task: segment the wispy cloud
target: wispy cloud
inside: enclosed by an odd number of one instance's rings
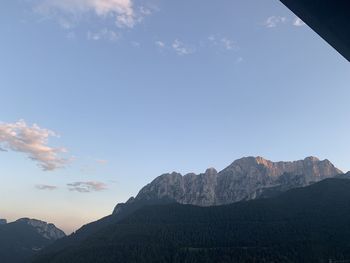
[[[101,182],[91,181],[87,181],[89,182],[76,182],[68,184],[67,184],[69,191],[76,191],[82,193],[97,192],[102,191],[107,189],[107,185]]]
[[[228,51],[235,50],[239,49],[237,43],[233,40],[227,37],[225,37],[214,35],[212,35],[207,38],[212,46],[220,47]]]
[[[307,25],[298,17],[293,18],[295,19],[285,17],[283,16],[270,16],[264,21],[263,25],[268,28],[273,28],[278,27],[278,26],[283,24],[292,25],[297,27],[301,27]]]
[[[152,10],[143,6],[135,6],[134,0],[35,0],[36,5],[34,9],[38,13],[45,16],[45,17],[54,18],[60,23],[63,28],[69,29],[77,23],[83,18],[90,14],[92,14],[101,19],[112,19],[117,27],[122,28],[133,28],[136,24],[141,22],[145,16],[151,15]]]
[[[173,49],[178,55],[182,56],[191,54],[195,52],[195,50],[194,48],[184,44],[184,43],[177,39],[176,39],[171,45]]]
[[[227,38],[222,38],[221,41],[226,50],[234,50],[232,49],[236,48],[235,42]]]
[[[168,52],[167,53],[171,52],[175,53],[180,56],[184,56],[193,54],[199,52],[207,51],[207,49],[212,49],[226,51],[238,51],[239,49],[237,42],[230,38],[225,36],[221,36],[219,34],[215,35],[211,35],[207,38],[203,40],[198,41],[198,43],[184,41],[177,38],[176,40],[166,42],[162,40],[158,40],[153,43],[160,51]]]
[[[289,20],[285,17],[281,16],[271,16],[269,17],[268,17],[264,23],[263,23],[265,27],[269,28],[273,28],[278,26],[280,24],[284,24]]]
[[[299,27],[307,25],[300,19],[300,18],[296,17],[293,22],[293,25]]]
[[[86,13],[91,12],[95,13],[98,17],[105,17],[110,16],[114,18],[117,26],[122,27],[132,27],[136,24],[136,19],[132,1],[130,0],[41,0],[38,4],[35,9],[39,12],[46,15],[55,15],[60,12],[77,17]]]
[[[163,41],[159,41],[159,40],[155,42],[155,45],[160,48],[162,49],[166,47],[166,45]]]
[[[52,191],[57,189],[58,188],[57,186],[47,185],[39,184],[41,185],[36,185],[35,188],[39,190],[47,190]]]
[[[59,168],[63,168],[68,162],[68,160],[59,156],[63,153],[67,152],[65,148],[56,148],[48,146],[48,141],[49,137],[57,137],[56,133],[50,130],[41,128],[36,124],[30,126],[23,120],[13,123],[0,123],[0,147],[5,150],[10,150],[24,153],[32,160],[37,162],[39,166],[45,171],[51,171]]]
[[[120,34],[117,32],[113,30],[110,30],[106,28],[105,28],[96,32],[88,31],[87,34],[87,39],[90,40],[98,41],[99,40],[103,40],[116,41],[120,38]]]

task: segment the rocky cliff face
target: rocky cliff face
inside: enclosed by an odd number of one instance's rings
[[[160,176],[142,189],[135,198],[129,199],[127,203],[118,205],[115,209],[114,213],[118,213],[129,205],[134,205],[140,203],[146,204],[154,202],[158,200],[171,200],[183,204],[189,204],[201,206],[208,206],[228,204],[239,201],[265,197],[267,192],[270,194],[276,191],[281,192],[296,187],[302,187],[321,180],[341,174],[343,173],[333,165],[330,161],[326,160],[321,161],[314,157],[309,157],[302,160],[291,162],[273,162],[260,157],[246,157],[235,161],[222,171],[218,172],[213,168],[209,168],[205,173],[197,175],[191,174],[182,175],[178,173],[165,174]]]
[[[35,228],[36,232],[42,236],[43,237],[49,240],[54,241],[58,239],[62,238],[66,236],[64,232],[56,227],[54,224],[47,223],[43,221],[37,220],[36,219],[22,218],[23,219],[19,219],[15,222],[22,223],[24,223],[29,225]]]

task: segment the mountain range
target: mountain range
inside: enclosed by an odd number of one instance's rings
[[[131,198],[125,203],[117,205],[112,214],[92,223],[87,224],[71,235],[57,241],[52,245],[46,248],[43,253],[53,254],[65,251],[69,248],[78,246],[101,231],[124,220],[138,212],[139,210],[150,206],[179,204],[184,205],[192,205],[205,208],[206,207],[220,206],[240,202],[265,198],[277,197],[282,193],[290,189],[308,186],[328,178],[337,177],[344,174],[340,170],[335,167],[330,161],[326,160],[321,161],[315,157],[308,157],[303,160],[291,162],[273,162],[260,157],[246,157],[235,161],[223,170],[218,172],[213,168],[209,168],[205,173],[197,175],[193,174],[182,175],[178,173],[163,174],[141,189],[137,196]]]
[[[296,187],[303,187],[327,178],[333,177],[343,173],[328,160],[321,161],[315,157],[308,157],[303,160],[291,162],[273,162],[260,157],[246,157],[237,160],[218,173],[214,168],[207,169],[205,173],[197,174],[190,173],[183,176],[179,173],[175,172],[161,175],[154,180],[149,184],[142,188],[136,197],[131,197],[126,203],[118,204],[115,208],[113,213],[116,214],[135,210],[147,204],[168,203],[175,202],[181,204],[188,204],[200,206],[209,206],[229,204],[240,201],[255,199],[272,196]]]
[[[145,206],[125,218],[105,226],[79,242],[56,251],[43,251],[32,263],[111,263],[118,262],[129,263],[133,262],[148,263],[201,263],[218,262],[222,263],[275,262],[297,263],[302,262],[324,263],[329,262],[346,262],[350,257],[350,179],[350,173],[340,178],[326,179],[320,182],[304,187],[293,189],[271,198],[258,199],[239,202],[227,205],[204,207],[178,204],[156,205]]]
[[[20,260],[8,258],[9,263],[24,262],[34,256],[33,262],[73,262],[119,262],[120,256],[111,251],[121,251],[126,258],[131,255],[135,257],[121,262],[199,262],[196,253],[193,260],[191,254],[179,252],[179,244],[192,251],[202,251],[204,247],[212,246],[210,251],[204,250],[209,254],[213,251],[234,257],[241,253],[235,250],[221,251],[223,245],[218,237],[231,242],[221,231],[226,227],[235,228],[233,236],[237,239],[236,246],[250,248],[251,244],[246,243],[246,236],[256,239],[250,225],[254,220],[262,221],[262,225],[256,224],[263,231],[257,236],[273,235],[264,226],[283,220],[290,207],[295,207],[294,212],[288,220],[294,221],[300,212],[315,205],[315,209],[323,204],[315,201],[313,194],[322,195],[320,198],[329,191],[336,195],[338,184],[349,178],[350,174],[345,174],[327,160],[320,160],[315,157],[308,157],[302,160],[290,162],[273,162],[260,157],[245,157],[235,161],[218,173],[214,168],[208,168],[205,173],[199,174],[192,173],[183,175],[175,172],[161,175],[140,190],[136,197],[132,197],[125,203],[117,204],[112,214],[82,227],[74,233],[68,236],[53,226],[37,220],[22,219],[10,224],[0,220],[0,230],[8,228],[17,231],[21,236],[13,235],[13,240],[21,239],[12,248],[12,252],[8,249],[0,250],[0,255],[21,255]],[[196,233],[202,242],[199,247],[197,237],[187,235],[188,228],[184,217],[193,223],[187,225],[197,231],[201,230],[204,234]],[[30,242],[23,244],[22,233],[31,233],[26,235],[31,237]],[[344,201],[332,197],[331,201],[325,199],[327,210],[332,202]],[[147,248],[154,251],[153,261],[142,253],[148,253]],[[304,198],[310,192],[308,207],[305,207],[300,192]],[[245,224],[242,218],[236,222],[236,212],[248,219]],[[206,244],[208,238],[207,227],[215,239]],[[256,241],[257,255],[264,252],[259,250],[262,243]],[[272,259],[282,262],[279,256],[269,252]],[[275,212],[271,207],[276,203],[280,204]],[[164,248],[162,243],[157,243],[158,238],[168,245]],[[305,216],[315,217],[314,220],[318,220],[315,215],[306,213]],[[184,234],[178,239],[172,240],[179,233]],[[213,261],[220,260],[215,255],[211,255]],[[89,261],[89,252],[96,261]],[[174,254],[184,261],[175,261]],[[278,235],[282,235],[282,227],[275,238],[280,239]],[[297,225],[293,231],[303,231]],[[159,230],[165,236],[157,236]],[[149,240],[153,240],[151,246],[147,245]],[[168,257],[168,261],[157,257]],[[320,192],[314,192],[322,185]],[[240,231],[230,224],[236,224]],[[299,204],[290,200],[298,199]],[[262,203],[264,208],[257,209]],[[255,262],[253,261],[236,261],[240,262]],[[169,218],[171,224],[166,223]],[[197,219],[199,225],[194,224]],[[213,224],[221,228],[216,229]],[[129,245],[120,245],[124,242]],[[75,256],[80,255],[81,260]],[[183,237],[187,240],[184,244]],[[18,232],[15,228],[21,228]],[[312,242],[307,245],[313,246]]]

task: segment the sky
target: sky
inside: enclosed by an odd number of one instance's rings
[[[277,0],[219,0],[214,1],[192,0],[165,1],[159,0],[11,0],[0,3],[0,97],[1,101],[0,126],[0,217],[12,221],[22,217],[35,218],[54,223],[68,233],[77,229],[82,225],[110,214],[116,204],[136,195],[140,188],[161,174],[174,171],[200,173],[210,166],[220,170],[242,156],[262,156],[273,161],[302,159],[309,155],[327,159],[344,171],[350,170],[349,149],[350,110],[348,106],[350,75],[350,64],[297,17]]]

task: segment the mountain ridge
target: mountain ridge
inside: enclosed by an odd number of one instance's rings
[[[213,262],[313,262],[322,263],[327,262],[331,259],[345,259],[350,258],[349,242],[350,230],[348,223],[350,219],[350,173],[340,178],[329,178],[309,186],[289,190],[277,197],[239,202],[227,205],[207,207],[177,204],[145,206],[127,217],[100,230],[79,243],[59,251],[40,254],[34,261],[35,263],[102,262],[106,263],[119,262],[167,262],[171,263],[190,262],[196,263]]]
[[[264,178],[268,184],[271,178],[278,181],[272,186],[267,184],[261,185],[252,191],[247,195],[245,191],[242,199],[229,199],[229,204],[241,201],[275,197],[290,189],[309,185],[316,181],[331,177],[335,177],[343,174],[340,170],[335,167],[330,161],[326,160],[321,161],[315,157],[308,157],[302,160],[291,162],[272,162],[260,157],[246,157],[233,162],[222,171],[218,172],[213,168],[208,168],[206,172],[198,175],[191,173],[184,175],[175,172],[168,174],[164,174],[156,178],[149,184],[139,191],[141,196],[130,197],[127,202],[118,204],[114,209],[114,213],[94,222],[85,225],[72,234],[64,238],[58,240],[53,244],[45,249],[45,253],[56,253],[68,247],[76,246],[91,236],[105,228],[127,218],[137,211],[146,207],[156,205],[164,205],[180,203],[166,193],[172,193],[176,194],[180,192],[180,197],[185,198],[184,194],[177,190],[177,187],[181,186],[181,181],[185,178],[191,189],[199,190],[198,192],[205,190],[209,197],[215,196],[216,192],[205,184],[214,185],[220,173],[222,183],[229,185],[230,183],[241,185],[241,181],[236,181],[231,179],[244,179],[249,178],[248,183],[257,178]],[[283,172],[277,172],[273,165],[284,169]],[[291,171],[290,165],[294,166],[296,173],[285,173]],[[236,188],[232,188],[225,192],[236,192]],[[165,190],[165,192],[159,191],[164,195],[158,195],[158,190]],[[268,185],[267,189],[261,187]],[[239,171],[236,175],[233,171]],[[306,174],[300,174],[302,170]],[[146,191],[149,189],[153,190],[150,192]],[[272,169],[275,172],[268,172]],[[272,177],[271,175],[280,175]],[[169,183],[164,184],[164,181]],[[195,204],[188,204],[193,205],[198,206]]]
[[[67,235],[61,229],[57,228],[54,224],[39,220],[35,219],[25,218],[21,218],[17,220],[14,222],[23,223],[32,226],[37,232],[39,234],[45,238],[51,240],[55,241],[56,240],[64,237]]]
[[[295,187],[306,186],[315,182],[344,173],[335,167],[328,159],[320,160],[316,157],[311,156],[301,160],[289,162],[281,161],[277,162],[273,162],[262,157],[244,157],[234,161],[228,166],[219,172],[214,168],[208,168],[205,172],[200,174],[188,173],[184,175],[176,172],[163,174],[156,178],[140,190],[136,197],[132,197],[125,203],[118,204],[114,209],[113,214],[118,213],[127,206],[139,202],[145,203],[146,202],[152,203],[155,201],[166,200],[183,204],[189,204],[201,206],[208,206],[228,204],[244,200],[255,199],[265,195],[265,192],[278,187],[281,192]]]
[[[64,232],[53,225],[39,220],[26,218],[22,218],[12,222],[0,224],[0,261],[8,263],[22,263],[35,254],[55,241],[65,236]]]

